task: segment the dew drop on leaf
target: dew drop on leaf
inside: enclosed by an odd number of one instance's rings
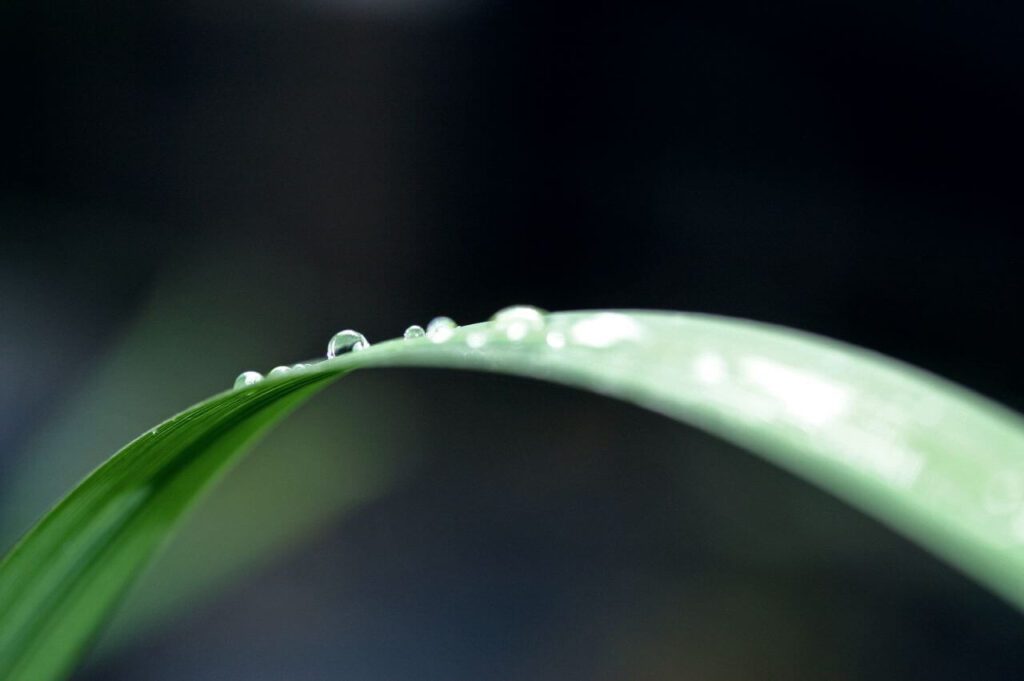
[[[431,340],[438,343],[446,341],[452,336],[458,325],[450,317],[440,316],[431,320],[428,325],[426,331],[426,335]]]
[[[346,353],[365,349],[371,345],[363,334],[353,330],[343,330],[334,335],[328,344],[327,353],[327,358],[332,358]]]
[[[521,341],[531,334],[541,331],[545,324],[545,312],[537,307],[524,305],[517,305],[504,308],[493,315],[492,318],[498,330],[504,333],[509,340],[515,342]]]
[[[255,371],[245,371],[237,377],[234,383],[234,388],[241,388],[255,384],[263,380],[263,375]]]
[[[413,339],[423,337],[425,334],[425,330],[420,326],[415,324],[408,327],[405,331],[403,335],[404,339]]]
[[[542,324],[547,311],[535,306],[527,305],[515,305],[503,308],[492,315],[492,321],[498,322],[510,320],[534,320]]]
[[[290,371],[290,367],[284,365],[275,367],[268,372],[267,377],[270,378],[277,378],[282,376]]]

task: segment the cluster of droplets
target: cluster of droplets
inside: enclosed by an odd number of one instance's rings
[[[546,312],[535,307],[520,305],[506,308],[496,313],[492,318],[495,328],[509,341],[516,343],[529,338],[537,338],[542,334],[546,345],[553,350],[561,350],[569,345],[602,349],[624,342],[634,342],[642,339],[642,329],[635,319],[628,315],[615,312],[599,312],[579,318],[566,328],[548,328]]]
[[[346,353],[362,350],[369,347],[370,343],[363,334],[353,330],[347,329],[336,333],[329,341],[326,354],[327,358],[331,359]],[[304,370],[314,365],[310,363],[298,363],[290,366],[282,365],[275,367],[268,372],[266,378],[272,379],[281,377],[293,371]],[[236,389],[253,385],[263,380],[265,376],[255,371],[245,371],[236,378],[234,385]]]
[[[273,379],[281,377],[293,371],[305,369],[313,365],[306,363],[297,363],[290,366],[284,365],[276,366],[267,373],[266,377],[262,374],[256,371],[246,371],[240,374],[236,379],[234,383],[234,388],[243,388],[261,382],[264,378]]]
[[[516,305],[500,310],[492,316],[493,329],[508,342],[516,343],[543,335],[544,341],[550,348],[557,350],[564,348],[571,338],[575,343],[597,347],[606,346],[633,335],[632,322],[623,315],[604,313],[576,323],[567,333],[559,330],[546,330],[547,312],[534,306]],[[403,334],[404,340],[416,340],[424,338],[434,343],[445,343],[455,336],[458,325],[450,317],[440,316],[431,320],[425,328],[415,324],[408,327]],[[359,351],[370,347],[370,343],[363,334],[350,328],[336,333],[328,344],[326,356],[330,360],[346,353]],[[470,348],[477,349],[485,345],[489,337],[489,332],[477,330],[466,333],[465,342]],[[235,380],[235,389],[253,385],[264,379],[263,375],[254,371],[245,371]],[[267,373],[267,378],[277,378],[295,370],[304,369],[313,365],[300,363],[290,366],[277,366]]]
[[[403,338],[406,340],[413,340],[422,338],[426,338],[434,342],[444,342],[451,338],[458,326],[454,320],[449,317],[443,316],[439,316],[431,320],[425,329],[421,326],[416,324],[410,326],[404,331]]]
[[[539,308],[525,305],[517,305],[502,309],[492,316],[495,330],[511,342],[520,342],[543,331],[545,327],[547,313]],[[453,338],[459,326],[449,317],[441,316],[432,319],[425,329],[418,325],[411,326],[405,331],[404,338],[410,340],[424,337],[435,343],[443,343]],[[483,347],[488,339],[488,333],[482,330],[477,330],[466,333],[465,342],[470,348],[477,349]],[[564,333],[552,332],[547,340],[549,345],[554,348],[564,347],[565,343]]]

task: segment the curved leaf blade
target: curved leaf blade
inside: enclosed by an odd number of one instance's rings
[[[110,615],[112,609],[199,494],[221,474],[232,461],[272,425],[316,391],[329,376],[323,375],[267,386],[265,391],[226,394],[196,406],[132,442],[90,475],[11,550],[0,567],[0,679],[61,679]]]
[[[519,375],[572,385],[629,401],[702,428],[749,449],[828,490],[907,535],[1024,608],[1024,423],[1017,414],[930,374],[852,346],[777,327],[701,315],[647,312],[579,312],[550,315],[543,329],[510,328],[491,322],[461,328],[442,343],[426,339],[388,342],[203,402],[132,442],[80,484],[17,545],[0,566],[0,678],[55,680],[68,670],[124,592],[194,501],[260,434],[333,379],[351,369],[385,366],[418,366],[484,370]]]

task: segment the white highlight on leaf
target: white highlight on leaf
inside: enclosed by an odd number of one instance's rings
[[[636,322],[628,316],[617,313],[600,313],[576,322],[571,328],[570,334],[573,342],[583,345],[598,348],[605,348],[627,340],[634,340],[640,337],[640,329]]]
[[[849,391],[845,388],[801,370],[761,358],[753,358],[742,361],[745,378],[765,392],[780,401],[784,409],[795,419],[808,425],[819,426],[832,421],[847,411],[850,400]]]
[[[717,384],[722,382],[726,379],[728,372],[728,367],[725,361],[720,355],[711,352],[707,352],[699,355],[694,362],[694,369],[697,379],[703,383],[710,384]]]

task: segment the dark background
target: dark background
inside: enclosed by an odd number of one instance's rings
[[[133,434],[230,382],[236,373],[315,355],[332,332],[351,325],[379,340],[438,313],[473,322],[514,301],[555,309],[627,307],[706,311],[781,323],[857,343],[923,366],[1022,409],[1022,172],[1024,153],[1024,5],[1007,2],[678,3],[675,7],[456,0],[315,0],[249,3],[213,2],[4,3],[0,13],[3,84],[0,224],[0,486],[7,543],[79,476]],[[81,679],[308,679],[1017,678],[1024,668],[1022,616],[883,528],[749,456],[676,424],[597,398],[515,380],[421,372],[385,372],[338,387],[323,408],[325,441],[337,443],[330,416],[358,407],[368,451],[388,431],[404,461],[399,481],[217,592],[89,661]],[[272,488],[241,495],[255,506],[287,505]],[[40,469],[47,449],[64,452],[55,473]],[[86,447],[73,433],[100,431]]]

